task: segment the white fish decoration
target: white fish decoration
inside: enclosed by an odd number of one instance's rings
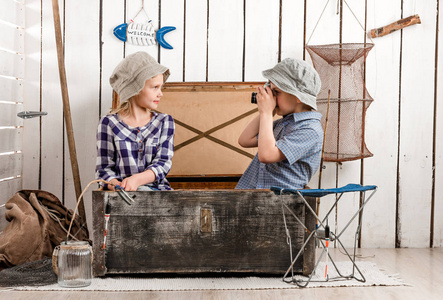
[[[132,22],[130,23],[125,23],[121,24],[114,28],[113,32],[116,37],[123,42],[127,42],[131,44],[143,46],[147,46],[156,45],[156,39],[160,46],[167,49],[174,49],[171,45],[165,41],[164,36],[167,33],[176,29],[175,27],[171,26],[167,26],[160,28],[156,33],[151,23],[138,23]]]

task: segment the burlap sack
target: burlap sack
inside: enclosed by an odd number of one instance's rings
[[[9,223],[0,235],[0,270],[10,267],[28,262],[39,260],[45,257],[51,257],[54,247],[60,244],[60,242],[66,239],[67,232],[72,216],[72,210],[68,210],[59,200],[56,196],[48,192],[39,190],[23,190],[18,192],[11,198],[7,201],[5,217]],[[80,224],[84,224],[77,214],[72,225],[71,233],[79,240],[88,240],[89,236],[87,229]]]

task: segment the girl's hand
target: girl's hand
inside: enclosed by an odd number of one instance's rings
[[[138,176],[140,174],[137,174],[133,175],[124,179],[121,184],[121,187],[124,188],[125,191],[136,191],[140,185],[141,185]]]
[[[266,113],[274,115],[275,113],[276,104],[276,100],[274,96],[273,95],[271,88],[267,86],[263,87],[260,86],[256,89],[258,90],[257,95],[257,102],[258,108],[260,113]]]
[[[117,179],[113,178],[115,179],[113,179],[110,181],[113,185],[108,184],[107,187],[107,189],[111,191],[115,191],[115,186],[120,185],[121,185],[121,182]]]

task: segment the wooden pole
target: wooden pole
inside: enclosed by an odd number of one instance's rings
[[[64,56],[62,42],[60,19],[58,0],[52,0],[55,34],[60,80],[63,105],[64,118],[67,132],[68,143],[75,190],[77,200],[82,202],[79,206],[79,214],[86,228],[87,228],[85,211],[83,201],[79,198],[82,192],[77,158],[71,114],[70,107],[67,84],[64,60]]]

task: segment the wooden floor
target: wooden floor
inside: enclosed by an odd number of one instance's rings
[[[435,248],[433,249],[361,249],[357,252],[361,255],[360,261],[372,261],[387,274],[399,274],[402,279],[412,286],[382,287],[384,286],[369,287],[311,288],[288,290],[262,290],[244,291],[234,290],[224,291],[216,290],[206,291],[172,292],[168,291],[162,292],[151,292],[147,291],[139,292],[84,292],[80,291],[52,292],[29,292],[0,290],[0,299],[43,299],[48,300],[73,299],[77,300],[86,299],[203,299],[303,299],[390,299],[443,299],[443,248]],[[334,256],[343,255],[335,250]]]

